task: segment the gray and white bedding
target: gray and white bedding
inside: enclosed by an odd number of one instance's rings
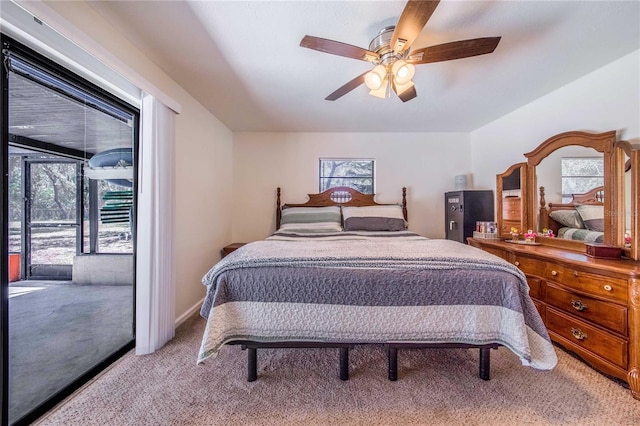
[[[604,232],[598,231],[591,231],[586,229],[582,229],[567,227],[563,227],[558,230],[558,238],[565,239],[581,241],[586,242],[591,242],[600,243],[604,242]]]
[[[296,341],[366,343],[462,343],[478,345],[496,343],[506,346],[518,356],[523,364],[539,369],[552,369],[558,361],[545,327],[529,296],[526,279],[516,267],[498,257],[466,245],[448,240],[428,239],[407,231],[388,232],[277,233],[265,240],[248,244],[224,258],[205,275],[203,282],[207,287],[207,295],[200,314],[208,319],[197,361],[201,363],[215,354],[226,343],[236,340],[248,340],[261,342]]]

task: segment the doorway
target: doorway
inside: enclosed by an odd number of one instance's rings
[[[136,247],[135,232],[139,111],[17,42],[3,35],[2,97],[3,171],[7,172],[3,182],[2,265],[20,264],[2,277],[2,424],[29,424],[134,346],[135,260]]]
[[[76,160],[65,160],[53,156],[41,157],[35,153],[22,157],[23,216],[23,233],[21,237],[24,247],[22,251],[22,268],[25,280],[71,280],[74,257],[82,251],[81,243],[82,207],[81,163]]]

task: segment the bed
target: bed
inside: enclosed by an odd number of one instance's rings
[[[540,187],[540,219],[541,229],[545,228],[553,231],[554,235],[558,238],[594,243],[602,243],[604,239],[604,186],[599,186],[583,194],[573,194],[570,203],[549,203],[548,208],[545,204],[544,188]]]
[[[388,355],[388,379],[397,380],[398,349],[420,347],[459,347],[479,349],[479,374],[482,379],[489,380],[490,349],[505,346],[518,356],[523,365],[545,370],[553,368],[557,360],[545,327],[528,293],[527,281],[519,269],[494,255],[454,241],[425,238],[407,230],[406,188],[400,204],[378,204],[372,195],[362,194],[350,188],[341,187],[310,195],[306,203],[281,205],[279,187],[277,191],[276,232],[265,240],[249,243],[222,259],[202,279],[208,291],[200,313],[207,321],[197,361],[201,365],[227,344],[238,344],[248,351],[248,381],[257,379],[257,349],[280,347],[323,347],[340,349],[339,377],[345,381],[349,377],[348,350],[355,345],[385,345]]]

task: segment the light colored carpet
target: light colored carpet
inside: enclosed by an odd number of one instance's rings
[[[93,383],[72,397],[41,420],[40,425],[272,425],[423,425],[427,424],[504,425],[548,424],[557,425],[640,425],[640,401],[633,399],[627,389],[599,374],[583,363],[558,349],[559,364],[553,371],[543,372],[521,366],[516,356],[504,347],[492,352],[492,380],[485,382],[477,377],[477,350],[405,350],[399,352],[399,381],[391,382],[386,379],[386,355],[382,346],[356,348],[350,352],[351,380],[344,382],[338,379],[338,349],[300,349],[258,350],[258,382],[246,382],[246,352],[235,346],[226,346],[217,357],[198,367],[195,362],[205,321],[195,316],[178,328],[176,338],[155,354],[144,356],[127,355]]]

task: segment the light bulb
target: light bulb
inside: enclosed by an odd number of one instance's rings
[[[395,82],[400,85],[403,85],[411,81],[411,80],[415,74],[415,65],[407,63],[403,60],[398,60],[393,64],[392,69],[392,74],[393,72]]]
[[[376,67],[365,75],[365,85],[371,90],[375,90],[379,89],[382,85],[383,81],[386,76],[386,72],[385,68],[381,65],[377,65]]]

